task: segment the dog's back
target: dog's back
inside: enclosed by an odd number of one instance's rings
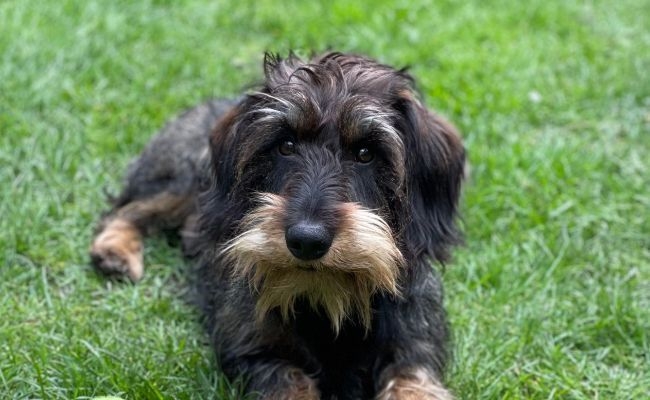
[[[134,159],[129,166],[123,191],[116,199],[115,206],[119,206],[163,192],[179,195],[197,191],[199,181],[205,174],[209,157],[208,138],[218,119],[234,105],[234,100],[211,100],[189,109],[174,120],[168,122],[164,128],[150,141],[138,158]]]

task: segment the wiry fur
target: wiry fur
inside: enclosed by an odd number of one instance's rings
[[[140,275],[131,265],[140,250],[140,236],[158,228],[180,229],[186,254],[197,257],[197,285],[207,328],[224,372],[230,377],[247,376],[246,390],[265,399],[451,399],[441,382],[448,357],[448,333],[439,278],[429,262],[448,260],[450,247],[461,240],[455,221],[464,167],[464,150],[455,128],[422,106],[409,74],[360,56],[330,53],[307,60],[267,56],[264,63],[265,85],[236,102],[212,102],[195,108],[167,126],[130,168],[125,189],[104,218],[93,246],[93,261],[101,271],[120,272],[137,280]],[[312,223],[329,247],[316,258],[299,258],[288,243],[291,228]],[[281,144],[291,141],[291,151],[279,151]],[[373,157],[361,160],[360,151]]]

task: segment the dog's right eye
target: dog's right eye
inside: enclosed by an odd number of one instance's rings
[[[372,152],[369,148],[365,147],[359,149],[356,155],[356,161],[361,163],[366,164],[372,161],[374,157],[373,153]]]
[[[295,144],[294,142],[289,140],[284,140],[279,146],[279,150],[280,154],[287,156],[292,154],[295,153]]]

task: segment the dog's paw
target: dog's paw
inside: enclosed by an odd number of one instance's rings
[[[92,263],[100,272],[110,276],[126,276],[132,281],[137,281],[141,279],[144,271],[143,262],[142,239],[139,231],[134,225],[127,221],[119,219],[116,219],[109,222],[96,237],[90,248],[90,255]]]
[[[388,381],[381,392],[377,395],[376,400],[453,400],[454,398],[449,391],[434,379],[424,370],[413,370],[393,378]]]

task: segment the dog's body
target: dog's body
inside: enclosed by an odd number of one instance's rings
[[[164,128],[129,169],[125,190],[114,202],[114,209],[104,217],[90,252],[96,265],[103,271],[124,274],[137,281],[142,275],[142,235],[156,228],[180,228],[186,253],[199,257],[198,282],[205,319],[222,368],[229,377],[246,376],[248,393],[259,393],[263,399],[450,399],[441,382],[447,359],[448,330],[443,307],[440,282],[429,261],[445,261],[449,247],[459,241],[455,218],[464,165],[464,150],[455,129],[419,104],[409,75],[361,57],[331,53],[304,62],[292,56],[285,60],[269,57],[265,60],[266,86],[237,102],[216,101],[197,106]]]

